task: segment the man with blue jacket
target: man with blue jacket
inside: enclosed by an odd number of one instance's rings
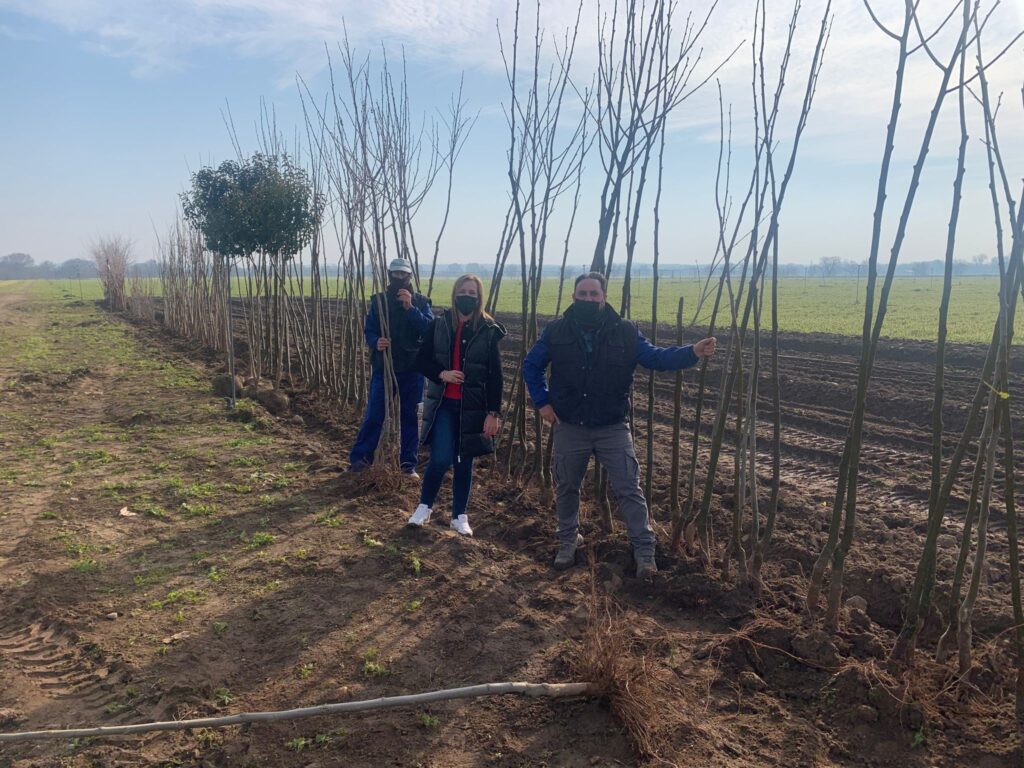
[[[655,347],[642,335],[635,323],[622,319],[606,301],[607,281],[601,273],[591,272],[576,278],[573,303],[561,317],[548,325],[523,362],[523,376],[534,405],[553,429],[553,469],[556,488],[559,548],[553,567],[566,570],[575,563],[576,550],[584,543],[579,533],[579,493],[591,455],[595,455],[607,474],[626,523],[639,578],[649,579],[656,573],[655,550],[656,539],[649,522],[646,501],[640,485],[640,474],[628,422],[634,370],[637,364],[654,371],[673,371],[687,368],[716,352],[716,339],[712,337],[681,347]],[[550,387],[544,373],[550,364]]]
[[[404,473],[415,477],[419,444],[418,423],[418,407],[423,398],[424,380],[416,365],[416,359],[423,336],[433,320],[430,299],[414,291],[412,266],[408,260],[396,257],[389,265],[389,284],[386,290],[371,297],[364,328],[365,341],[372,352],[371,373],[367,411],[350,454],[350,471],[357,472],[372,464],[385,420],[386,410],[385,406],[384,353],[390,348],[399,402],[400,436],[400,465]],[[387,313],[386,334],[380,321],[381,306]]]

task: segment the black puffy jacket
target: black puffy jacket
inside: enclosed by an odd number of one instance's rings
[[[460,348],[461,369],[465,376],[461,392],[459,458],[471,458],[494,452],[493,439],[483,436],[483,425],[489,411],[500,411],[503,381],[498,344],[507,334],[505,328],[494,320],[483,318],[477,330],[464,324]],[[426,335],[418,357],[418,368],[428,379],[424,401],[421,442],[428,445],[437,411],[443,399],[446,385],[439,377],[444,370],[451,370],[457,323],[450,308],[436,317]]]

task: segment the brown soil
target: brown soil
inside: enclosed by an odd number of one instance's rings
[[[885,664],[922,539],[927,487],[931,369],[926,345],[890,344],[878,363],[864,463],[860,540],[848,567],[848,593],[866,598],[867,616],[852,610],[835,637],[806,624],[801,609],[805,577],[821,543],[848,412],[856,348],[850,341],[807,336],[785,338],[783,508],[761,601],[683,556],[660,552],[661,573],[652,585],[635,581],[622,528],[607,536],[586,513],[589,565],[558,575],[552,569],[554,516],[534,489],[521,490],[505,480],[505,461],[483,462],[470,513],[476,537],[462,540],[441,524],[410,532],[403,525],[417,498],[415,482],[385,493],[340,473],[357,418],[301,393],[291,399],[309,429],[252,405],[230,420],[209,385],[219,368],[211,356],[154,330],[107,317],[92,305],[52,304],[0,292],[0,328],[43,340],[40,359],[0,358],[0,713],[4,730],[119,723],[293,707],[503,680],[565,681],[587,668],[587,626],[618,633],[649,700],[650,746],[661,758],[640,754],[625,726],[621,698],[556,702],[497,698],[373,714],[116,739],[12,745],[0,750],[0,766],[612,766],[616,765],[807,766],[1004,766],[1017,744],[1012,715],[1005,525],[996,515],[990,563],[975,621],[976,660],[970,695],[957,701],[955,667],[929,663],[938,624],[928,626],[913,674]],[[672,376],[659,377],[655,519],[666,542]],[[951,356],[947,397],[959,405],[972,395],[979,351],[965,346]],[[732,491],[726,466],[713,507],[723,527]],[[954,550],[942,549],[937,604],[943,606]],[[617,605],[611,625],[599,624],[606,596]],[[645,438],[643,402],[637,402],[638,447]],[[951,404],[947,429],[962,425],[962,410]],[[959,505],[946,522],[946,532],[958,537]],[[444,523],[445,495],[435,516]]]

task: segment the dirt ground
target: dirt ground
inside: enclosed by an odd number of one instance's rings
[[[612,699],[549,701],[504,697],[371,714],[145,736],[10,745],[0,749],[0,766],[651,766],[1008,766],[1014,747],[1005,524],[997,513],[975,629],[976,658],[971,695],[958,700],[955,667],[930,663],[938,622],[930,620],[912,676],[885,663],[919,550],[926,502],[930,370],[927,344],[891,344],[880,359],[865,458],[860,542],[848,568],[849,593],[867,600],[867,616],[850,613],[834,638],[804,623],[801,607],[805,575],[819,549],[851,395],[844,373],[854,364],[854,343],[816,336],[785,339],[783,509],[761,602],[683,557],[660,552],[661,573],[651,585],[633,580],[624,532],[604,536],[588,514],[584,527],[591,564],[559,575],[552,570],[554,520],[549,506],[505,481],[504,465],[482,467],[470,514],[477,535],[463,540],[440,524],[411,532],[403,526],[419,491],[414,481],[385,492],[340,472],[357,417],[299,396],[294,415],[275,417],[248,403],[231,419],[210,387],[217,360],[151,327],[133,325],[92,305],[26,283],[0,288],[0,721],[3,731],[123,723],[297,707],[502,680],[567,681],[577,676],[587,635],[611,600],[623,655],[645,667],[651,737],[659,756],[640,754]],[[656,523],[665,527],[671,405],[658,407]],[[947,395],[956,403],[970,397],[979,350],[959,346],[951,356]],[[943,606],[954,550],[943,539],[938,604]],[[725,472],[714,509],[723,525],[732,490]],[[960,508],[955,507],[943,533],[957,537]],[[952,405],[946,424],[956,430],[963,411]],[[666,376],[658,400],[671,403]],[[443,523],[446,495],[435,518]]]

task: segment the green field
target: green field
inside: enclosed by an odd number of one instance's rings
[[[779,288],[781,330],[798,332],[816,332],[860,336],[863,319],[864,282],[851,278],[822,279],[812,277],[782,279]],[[894,283],[883,333],[885,337],[924,340],[935,340],[942,278],[897,278]],[[998,309],[998,279],[993,277],[962,277],[954,279],[949,318],[949,340],[957,342],[989,342]],[[674,323],[678,298],[683,295],[687,307],[684,313],[685,322],[692,323],[700,286],[696,280],[670,279],[661,281],[659,293],[659,319]],[[641,321],[650,321],[652,280],[644,278],[632,282],[632,318]],[[99,280],[63,280],[50,282],[63,291],[88,300],[102,298]],[[499,312],[518,312],[522,303],[518,280],[505,280],[498,307]],[[544,283],[540,297],[540,314],[552,314],[556,308],[558,281],[550,280]],[[436,281],[432,293],[436,304],[447,304],[453,280],[445,277]],[[622,281],[612,281],[609,292],[613,306],[621,306]],[[1024,318],[1018,313],[1016,328],[1017,339],[1024,338]],[[710,300],[696,323],[705,324],[710,308]],[[563,297],[563,309],[568,299]]]

